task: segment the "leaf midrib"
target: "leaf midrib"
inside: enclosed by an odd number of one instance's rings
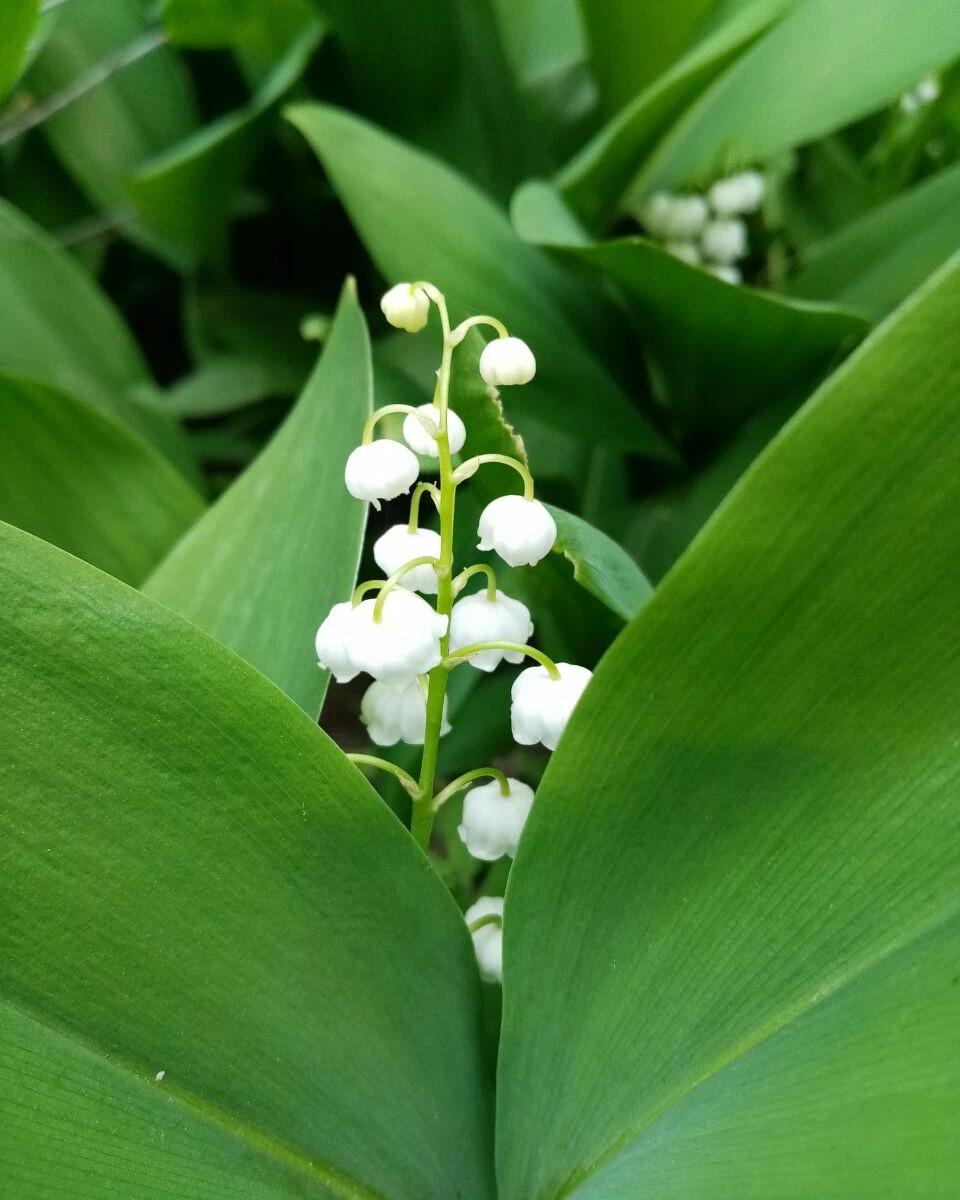
[[[932,933],[960,914],[960,900],[936,915],[932,915],[899,938],[894,938],[854,966],[841,968],[825,980],[811,993],[785,1008],[752,1032],[744,1036],[726,1053],[716,1058],[695,1078],[681,1085],[637,1120],[586,1166],[572,1173],[553,1195],[553,1200],[568,1200],[632,1143],[645,1134],[675,1107],[702,1086],[706,1084],[753,1050],[825,1001],[834,997],[886,960],[901,952],[920,938]]]
[[[162,1088],[163,1098],[176,1104],[193,1118],[224,1133],[251,1151],[299,1175],[308,1182],[318,1184],[339,1200],[391,1200],[391,1198],[370,1188],[332,1164],[319,1163],[302,1151],[292,1147],[189,1089],[172,1081],[157,1082],[147,1068],[140,1069],[124,1057],[113,1052],[108,1053],[94,1040],[86,1038],[67,1026],[51,1020],[8,996],[0,996],[0,1005],[32,1022],[132,1080],[148,1092],[153,1088]]]

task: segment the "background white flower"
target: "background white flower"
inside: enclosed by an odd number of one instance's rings
[[[486,589],[459,599],[453,606],[450,624],[450,648],[452,652],[472,644],[493,641],[527,643],[533,634],[534,626],[527,606],[497,590],[495,601],[489,601]],[[487,672],[492,671],[504,660],[511,663],[517,663],[523,660],[523,653],[511,651],[488,650],[472,655],[467,661],[474,667]]]
[[[346,683],[356,677],[360,670],[352,660],[348,647],[349,635],[354,613],[352,603],[348,601],[334,605],[318,629],[315,638],[315,646],[319,665],[324,668],[330,670],[338,683]]]
[[[481,918],[488,916],[500,916],[500,922],[486,924],[471,934],[481,979],[487,982],[502,982],[502,920],[504,909],[504,901],[502,897],[484,896],[477,900],[463,915],[468,926]]]
[[[389,746],[401,741],[413,745],[423,745],[426,723],[426,694],[418,679],[399,687],[379,681],[374,681],[365,692],[361,702],[361,719],[366,726],[370,737],[377,745]],[[451,728],[447,719],[447,701],[445,697],[440,735],[446,734]]]

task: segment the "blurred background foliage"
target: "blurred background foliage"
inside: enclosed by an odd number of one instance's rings
[[[593,587],[575,546],[533,577],[520,570],[505,582],[532,606],[541,645],[556,658],[593,664],[655,583],[665,574],[752,460],[859,341],[960,245],[960,12],[953,0],[410,0],[401,5],[354,0],[1,0],[0,27],[0,418],[7,468],[0,486],[0,515],[139,587],[204,511],[255,459],[305,388],[346,276],[353,275],[372,330],[375,403],[428,400],[436,341],[388,332],[376,306],[386,282],[428,277],[447,293],[455,317],[492,311],[532,345],[540,364],[535,384],[504,396],[506,418],[522,441],[544,497],[607,536],[594,554],[627,588]],[[655,190],[692,191],[742,168],[763,171],[768,185],[762,211],[751,218],[743,287],[728,284],[643,237],[643,206]],[[452,773],[504,751],[507,680],[458,672],[440,766]],[[322,722],[347,747],[359,744],[358,692],[339,689]],[[293,506],[332,470],[318,444],[285,494]],[[475,871],[453,837],[446,869],[455,889]],[[514,748],[509,769],[535,782],[537,756]],[[288,528],[272,531],[305,557],[320,552]],[[398,518],[371,513],[372,533]],[[463,556],[471,550],[464,497]]]

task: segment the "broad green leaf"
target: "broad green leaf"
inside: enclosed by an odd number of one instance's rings
[[[638,193],[698,181],[738,164],[759,162],[835,130],[892,101],[919,79],[960,54],[960,28],[954,0],[927,0],[920,20],[913,0],[804,0],[741,56],[686,113],[665,138],[643,170],[637,185]],[[771,86],[771,81],[790,81],[788,86]]]
[[[555,247],[563,254],[599,269],[623,288],[642,337],[665,389],[671,411],[684,426],[702,429],[729,429],[788,390],[797,391],[812,384],[865,334],[868,326],[863,316],[834,307],[780,297],[768,291],[729,285],[699,268],[687,264],[642,238],[627,237],[586,246]]]
[[[213,49],[230,46],[251,53],[264,60],[279,58],[290,45],[317,16],[317,7],[309,0],[164,0],[160,14],[164,28],[172,44],[202,49]]]
[[[0,198],[0,367],[29,374],[88,400],[150,440],[190,474],[189,452],[180,430],[155,407],[157,394],[138,347],[115,308],[68,252],[60,248],[32,222]]]
[[[320,105],[290,107],[287,114],[316,150],[377,266],[389,281],[428,278],[446,293],[455,321],[471,313],[489,312],[505,321],[512,331],[529,342],[538,359],[538,376],[511,403],[571,433],[657,456],[670,456],[670,449],[584,342],[565,306],[579,287],[540,250],[521,242],[498,207],[450,168],[343,111]],[[583,396],[590,396],[589,410],[584,410]]]
[[[825,385],[755,465],[601,664],[545,775],[511,877],[507,895],[504,1029],[499,1069],[498,1166],[502,1200],[571,1196],[591,1200],[632,1196],[861,1200],[951,1196],[960,1165],[955,966],[948,966],[957,921],[960,769],[956,737],[960,640],[953,636],[960,571],[960,345],[951,335],[960,319],[960,258],[893,315]]]
[[[549,504],[549,509],[557,523],[558,535],[554,550],[562,555],[572,564],[574,579],[613,612],[628,622],[652,595],[651,585],[628,553],[610,537],[576,515]]]
[[[609,220],[642,162],[686,106],[777,19],[792,0],[752,0],[700,42],[617,113],[558,174],[556,181],[574,210],[591,226],[601,226]]]
[[[343,483],[343,468],[350,450],[359,443],[364,421],[370,410],[372,389],[369,341],[352,280],[345,286],[327,345],[294,410],[266,449],[173,550],[145,584],[145,592],[171,606],[256,666],[315,718],[319,714],[329,675],[317,667],[312,635],[332,605],[349,597],[355,581],[363,537],[366,506],[350,497]]]
[[[245,107],[220,117],[140,167],[129,181],[129,192],[140,214],[181,256],[185,269],[203,259],[226,260],[229,222],[241,184],[254,159],[266,133],[265,118],[300,77],[323,36],[323,28],[317,21],[306,26]]]
[[[41,102],[101,70],[105,77],[43,123],[42,128],[61,161],[94,205],[105,210],[128,210],[126,176],[165,148],[184,139],[197,121],[188,79],[176,55],[162,43],[162,34],[149,24],[136,0],[73,0],[65,5],[43,49],[26,77],[31,93]],[[122,56],[139,46],[144,53],[134,61],[122,66]]]
[[[0,778],[0,1107],[5,1114],[0,1173],[18,1200],[61,1194],[207,1200],[210,1196],[302,1200],[486,1200],[492,1194],[487,1084],[481,1059],[476,976],[470,943],[456,906],[398,821],[314,722],[247,665],[169,610],[18,530],[0,529],[0,692],[16,717],[6,730]]]
[[[34,32],[38,20],[40,5],[39,0],[4,0],[2,37],[0,41],[0,100],[4,99],[17,80],[23,67],[28,44]]]
[[[590,59],[606,111],[616,112],[633,99],[640,90],[662,76],[704,27],[719,0],[677,0],[669,6],[653,0],[578,0],[586,32]]]
[[[885,315],[960,245],[957,213],[960,208],[960,166],[954,166],[937,173],[908,191],[897,195],[840,230],[837,234],[811,247],[798,274],[788,283],[788,292],[814,300],[829,299],[860,310],[877,319]]]
[[[175,542],[202,513],[203,500],[166,459],[145,442],[86,401],[26,376],[0,371],[0,424],[4,447],[4,468],[0,475],[0,519],[35,534],[127,582],[138,585]]]

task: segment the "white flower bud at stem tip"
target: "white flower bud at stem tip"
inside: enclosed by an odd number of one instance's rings
[[[426,326],[429,314],[429,297],[422,288],[412,289],[410,283],[404,282],[395,285],[384,294],[380,302],[381,310],[389,323],[396,328],[409,332],[418,332]]]

